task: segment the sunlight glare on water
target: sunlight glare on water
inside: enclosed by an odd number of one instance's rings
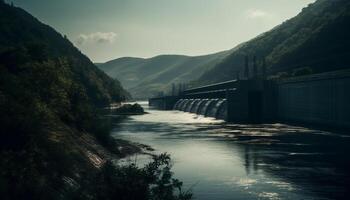
[[[331,199],[333,186],[317,182],[326,177],[328,181],[336,181],[340,178],[329,179],[329,174],[343,176],[343,174],[333,174],[336,167],[324,162],[328,160],[322,157],[335,152],[324,152],[326,148],[318,146],[325,141],[333,141],[341,145],[345,138],[335,134],[320,134],[320,132],[304,128],[280,124],[250,125],[227,124],[223,121],[217,120],[179,111],[160,111],[149,108],[146,103],[140,102],[149,114],[126,117],[113,130],[114,137],[148,145],[155,149],[154,153],[166,152],[170,154],[174,163],[173,168],[176,177],[183,181],[185,188],[192,188],[195,199],[212,200],[247,199]],[[146,163],[150,156],[144,155],[131,156],[131,160],[136,160],[140,163]],[[318,177],[315,182],[307,176]],[[346,186],[336,189],[348,191]],[[316,162],[319,170],[313,169]]]

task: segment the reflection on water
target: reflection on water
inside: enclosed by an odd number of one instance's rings
[[[171,154],[174,162],[173,170],[176,177],[184,181],[186,187],[192,188],[196,199],[309,199],[347,199],[350,182],[350,159],[348,155],[350,148],[350,136],[317,131],[299,127],[289,126],[281,124],[251,125],[241,125],[225,124],[224,122],[179,111],[160,111],[149,109],[144,104],[150,114],[139,116],[116,118],[118,120],[113,131],[115,137],[146,144],[152,146],[158,152],[167,152]],[[138,155],[136,159],[141,163],[147,159],[147,155]]]

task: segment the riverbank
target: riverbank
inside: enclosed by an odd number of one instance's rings
[[[180,181],[171,176],[163,177],[163,174],[167,174],[171,173],[171,162],[169,154],[152,154],[151,159],[143,166],[136,166],[132,163],[126,164],[119,163],[120,159],[136,154],[145,154],[150,155],[149,151],[154,151],[150,146],[139,143],[121,139],[110,138],[118,151],[112,151],[101,143],[101,141],[89,133],[76,130],[62,124],[54,129],[50,129],[48,136],[49,140],[47,144],[50,148],[58,153],[61,158],[50,158],[55,162],[59,163],[58,168],[65,171],[65,175],[62,178],[62,188],[56,194],[64,199],[71,196],[78,197],[75,199],[85,199],[93,195],[93,199],[109,199],[117,197],[122,197],[122,199],[162,199],[162,196],[172,196],[177,199],[184,200],[189,200],[192,195],[188,191],[182,192],[181,190]],[[150,185],[155,188],[160,187],[164,187],[160,177],[165,178],[167,186],[170,190],[161,191],[150,189]],[[60,179],[55,179],[53,184],[59,184]],[[52,189],[50,185],[46,187]]]
[[[153,149],[147,145],[142,144],[121,139],[111,138],[109,139],[113,141],[114,149],[112,150],[105,146],[95,137],[91,134],[86,132],[82,132],[63,125],[62,125],[54,130],[50,129],[48,132],[48,141],[51,145],[65,147],[65,149],[77,153],[77,155],[81,156],[92,166],[98,169],[102,167],[106,163],[110,161],[118,160],[134,154],[142,154]]]
[[[122,158],[136,154],[149,154],[149,152],[154,150],[153,148],[147,145],[141,143],[137,143],[126,140],[114,138],[112,137],[108,134],[108,139],[110,144],[105,146],[109,149],[109,150],[117,155],[119,159]],[[136,103],[122,103],[120,104],[113,104],[107,109],[109,114],[107,115],[111,118],[118,118],[118,116],[122,118],[128,116],[132,116],[139,115],[148,114],[140,104]],[[113,125],[111,124],[118,124],[118,120],[117,122],[112,122],[114,121],[110,119],[108,119],[112,121],[109,121],[110,125],[108,125],[109,129],[113,129]],[[108,130],[109,133],[112,130]]]
[[[105,163],[125,158],[125,157],[134,155],[135,154],[142,154],[150,149],[147,145],[143,145],[138,143],[120,139],[113,139],[115,143],[115,149],[119,150],[114,152],[109,150],[99,142],[92,135],[85,133],[80,136],[74,139],[78,145],[76,147],[82,154],[93,166],[97,168],[101,168]]]

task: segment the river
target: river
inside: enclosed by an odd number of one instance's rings
[[[124,117],[116,123],[112,132],[113,137],[149,145],[155,149],[155,153],[167,152],[171,155],[173,162],[173,168],[174,176],[184,182],[185,188],[192,188],[195,199],[205,200],[258,199],[348,199],[350,192],[350,155],[350,137],[344,134],[339,134],[280,124],[248,125],[242,125],[228,124],[222,121],[203,117],[179,111],[160,111],[149,108],[145,102],[140,102],[149,114]],[[127,159],[142,163],[148,159],[148,155],[137,155]]]

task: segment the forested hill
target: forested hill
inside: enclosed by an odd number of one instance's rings
[[[70,196],[70,199],[94,199],[93,189],[87,189],[90,177],[95,176],[103,155],[97,151],[94,147],[99,145],[95,141],[106,142],[106,137],[97,124],[97,112],[99,108],[113,102],[119,102],[125,99],[128,94],[121,86],[118,81],[113,80],[100,70],[65,37],[58,33],[52,28],[42,23],[22,9],[8,5],[0,1],[0,141],[0,195],[2,199],[61,199],[75,193],[76,197]],[[101,182],[98,186],[104,186]]]
[[[187,83],[198,78],[206,71],[210,69],[225,58],[232,50],[230,51],[225,51],[213,54],[201,56],[168,55],[162,55],[147,59],[126,57],[113,60],[102,64],[98,64],[99,68],[106,72],[109,76],[119,79],[121,82],[128,90],[134,98],[145,99],[161,91],[165,91],[170,89],[172,83],[178,84],[179,83]]]
[[[292,76],[297,74],[302,71],[305,73],[316,73],[336,70],[350,67],[350,1],[346,0],[319,0],[303,9],[300,14],[269,31],[245,43],[219,64],[212,69],[206,72],[198,81],[200,84],[204,84],[229,80],[235,78],[237,70],[242,76],[244,73],[244,57],[249,55],[250,65],[256,55],[258,68],[262,66],[263,58],[266,58],[266,63],[269,75],[286,76]]]
[[[106,104],[112,101],[121,101],[127,94],[122,88],[118,82],[111,79],[101,71],[64,36],[58,33],[52,28],[40,22],[22,9],[11,7],[2,3],[0,17],[0,49],[2,65],[9,68],[13,71],[20,71],[19,67],[30,62],[45,62],[49,61],[58,64],[59,62],[67,64],[67,73],[70,73],[72,80],[85,90],[90,101],[97,104]]]

